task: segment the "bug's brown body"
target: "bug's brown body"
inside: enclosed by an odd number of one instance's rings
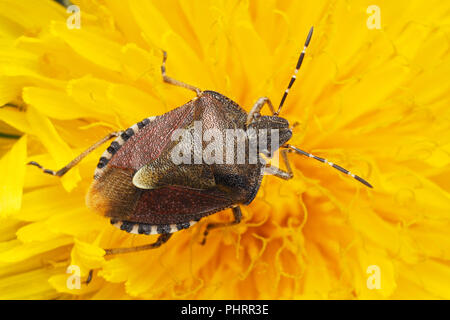
[[[241,107],[221,94],[211,91],[204,91],[201,95],[182,106],[160,116],[148,119],[129,128],[113,142],[102,157],[95,173],[95,178],[87,196],[87,206],[112,218],[113,222],[126,221],[120,225],[125,230],[132,228],[136,224],[138,233],[142,233],[155,225],[150,233],[172,232],[187,227],[186,222],[197,220],[205,216],[238,204],[247,204],[251,202],[259,189],[263,173],[264,164],[217,164],[207,165],[203,164],[175,165],[171,159],[171,151],[178,141],[172,141],[171,136],[175,129],[188,129],[193,127],[195,121],[202,121],[203,130],[214,128],[223,132],[227,129],[246,129],[247,114]],[[150,166],[152,174],[145,183],[153,185],[151,189],[141,189],[133,183],[134,174],[144,166]],[[140,224],[150,225],[139,229]]]
[[[87,196],[87,206],[111,218],[113,224],[127,232],[146,234],[160,234],[158,240],[151,244],[137,247],[107,249],[106,254],[116,254],[156,248],[167,242],[173,232],[190,227],[201,218],[227,208],[231,208],[235,219],[227,223],[209,223],[206,227],[202,244],[204,244],[209,230],[239,223],[241,218],[240,204],[250,204],[259,189],[264,172],[289,181],[294,176],[286,154],[293,152],[325,163],[371,188],[368,182],[338,165],[288,144],[292,132],[287,120],[279,116],[281,109],[301,65],[313,31],[311,27],[294,73],[276,111],[268,97],[259,98],[248,113],[228,98],[214,91],[205,91],[167,76],[165,70],[166,53],[163,52],[162,76],[165,82],[194,91],[198,96],[182,106],[160,116],[145,119],[122,132],[113,132],[90,147],[67,165],[57,171],[50,170],[33,161],[29,163],[40,168],[46,173],[61,177],[92,151],[113,137],[117,137],[102,155],[95,171],[93,182]],[[275,129],[280,134],[275,140],[270,136],[265,139],[278,142],[274,145],[268,141],[266,146],[256,148],[256,153],[271,157],[278,147],[286,170],[267,164],[259,156],[257,162],[249,161],[249,153],[245,152],[244,162],[237,161],[235,153],[233,161],[222,164],[215,162],[186,163],[176,164],[171,157],[174,147],[179,147],[195,149],[196,141],[182,142],[172,139],[176,129],[194,129],[199,120],[201,124],[200,132],[210,129],[216,130],[224,137],[228,129],[240,130],[246,133],[240,138],[244,143],[245,150],[249,150],[249,141],[250,137],[260,140],[261,136],[260,132]],[[260,111],[266,104],[270,109],[272,116],[261,116]],[[205,144],[201,139],[200,143],[204,148]]]

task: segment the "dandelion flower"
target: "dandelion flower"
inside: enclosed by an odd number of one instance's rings
[[[371,27],[368,1],[116,1],[73,1],[80,9],[80,29],[66,23],[72,13],[51,0],[26,1],[0,0],[0,178],[0,299],[90,298],[95,299],[299,299],[318,298],[361,299],[450,298],[450,158],[449,3],[440,1],[377,2],[379,26]],[[38,169],[24,165],[33,160],[53,169],[59,169],[107,133],[129,127],[143,118],[164,113],[192,99],[193,93],[161,82],[161,48],[169,53],[167,67],[170,75],[201,88],[218,91],[237,102],[248,111],[259,96],[268,96],[277,104],[291,75],[308,30],[314,24],[315,33],[301,70],[280,115],[297,124],[291,143],[345,167],[370,181],[376,187],[371,190],[318,162],[291,154],[294,178],[286,182],[271,176],[265,177],[256,199],[244,209],[241,224],[211,232],[205,246],[199,244],[206,223],[231,220],[230,211],[221,212],[201,220],[196,226],[177,233],[161,248],[129,254],[104,257],[104,248],[134,246],[153,242],[154,236],[128,234],[110,225],[108,219],[85,207],[85,196],[102,150],[97,150],[61,179],[44,174]],[[78,266],[82,280],[94,269],[92,283],[74,288],[68,285],[68,266]]]

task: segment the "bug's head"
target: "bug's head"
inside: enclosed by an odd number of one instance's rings
[[[271,157],[276,150],[281,146],[291,139],[292,135],[292,129],[291,129],[288,121],[284,118],[277,116],[261,116],[256,119],[248,126],[248,130],[254,130],[257,136],[259,141],[267,141],[267,149],[258,150],[267,156]]]

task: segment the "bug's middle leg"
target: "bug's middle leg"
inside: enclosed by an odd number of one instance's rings
[[[204,236],[201,245],[205,245],[207,236],[208,235],[210,230],[214,229],[219,228],[230,226],[237,224],[239,224],[241,220],[242,214],[241,210],[239,206],[237,206],[232,208],[233,216],[234,216],[234,220],[230,222],[220,223],[210,223],[206,226],[206,230],[204,232]]]
[[[185,88],[193,91],[196,92],[197,96],[200,96],[202,92],[199,88],[196,87],[183,82],[172,78],[166,75],[166,69],[165,65],[167,58],[167,52],[163,50],[163,61],[161,67],[161,71],[163,79],[163,81],[167,83]]]
[[[38,163],[34,161],[29,162],[28,165],[33,165],[43,170],[44,173],[50,174],[56,176],[61,177],[66,173],[72,168],[77,165],[80,161],[94,150],[109,140],[115,137],[117,137],[123,132],[121,131],[116,131],[118,132],[113,132],[109,134],[102,139],[91,146],[65,166],[59,170],[58,171],[50,170],[52,169],[47,169],[43,167]]]
[[[260,116],[260,112],[263,107],[267,103],[270,109],[272,114],[275,114],[275,109],[274,111],[273,105],[271,101],[268,97],[260,97],[253,106],[248,115],[247,118],[246,124],[249,125],[256,117]]]

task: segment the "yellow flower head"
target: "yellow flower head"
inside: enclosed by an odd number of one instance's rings
[[[69,10],[51,0],[0,0],[0,283],[0,299],[10,298],[179,299],[199,299],[400,298],[450,298],[450,123],[449,2],[439,1],[340,1],[194,1],[78,0]],[[133,235],[113,227],[107,218],[87,208],[84,200],[102,149],[96,150],[60,179],[25,164],[32,160],[52,169],[59,169],[109,132],[122,130],[145,118],[165,113],[193,99],[193,93],[162,82],[160,70],[163,49],[168,52],[167,70],[172,77],[201,88],[221,92],[248,111],[259,97],[268,96],[276,105],[281,99],[311,25],[316,29],[299,73],[280,115],[296,125],[289,143],[336,163],[371,182],[375,189],[370,189],[328,166],[298,155],[290,154],[294,178],[286,181],[267,175],[254,201],[243,209],[243,221],[238,225],[211,231],[204,247],[200,243],[207,223],[231,221],[230,210],[211,215],[189,229],[175,233],[169,242],[157,249],[105,257],[105,248],[131,247],[154,242],[157,236]],[[94,269],[90,285],[82,283]]]

